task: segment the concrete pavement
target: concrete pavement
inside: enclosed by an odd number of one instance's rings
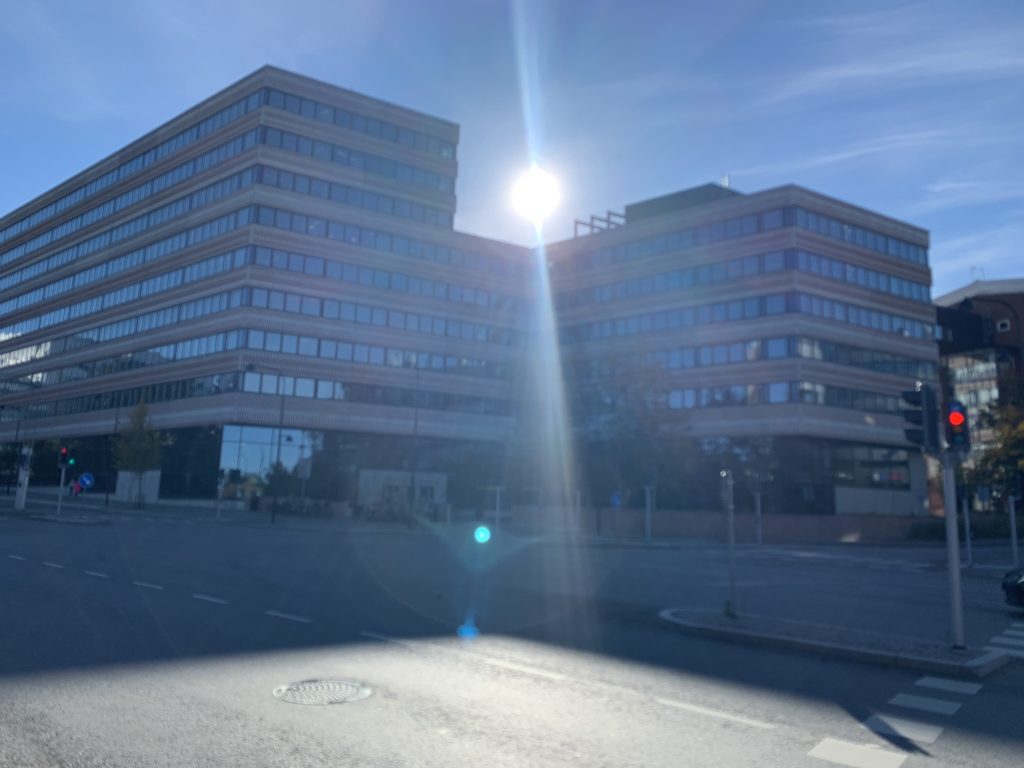
[[[828,765],[822,760],[873,758],[871,765],[1016,765],[1022,744],[1016,712],[1024,685],[1014,668],[996,673],[972,694],[921,685],[923,675],[675,635],[658,626],[651,608],[671,596],[693,605],[718,603],[723,591],[718,550],[645,551],[561,546],[554,542],[495,537],[492,548],[474,545],[468,535],[338,532],[334,535],[136,519],[83,530],[0,519],[0,575],[6,630],[0,637],[0,765],[133,765],[451,765],[502,763],[513,765]],[[932,572],[888,572],[801,557],[745,559],[741,579],[748,598],[804,585],[866,596],[888,582],[927,585]],[[319,677],[355,679],[373,687],[372,697],[349,705],[311,708],[279,702],[271,693],[281,684]],[[454,630],[470,621],[483,633],[475,641],[459,641]],[[810,611],[822,604],[808,588]]]

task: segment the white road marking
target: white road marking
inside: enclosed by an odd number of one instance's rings
[[[219,598],[201,593],[193,593],[192,596],[195,599],[213,603],[223,605],[227,605],[229,601]]]
[[[110,578],[108,574],[100,572],[89,570],[82,571],[87,575],[93,576],[94,577],[107,579]]]
[[[360,635],[381,641],[395,644],[410,648],[415,648],[414,643],[397,638],[368,631],[362,631]]]
[[[44,561],[42,564],[47,567],[59,569],[64,569],[64,565],[48,561]]]
[[[143,581],[133,581],[132,583],[137,586],[150,589],[157,590],[162,590],[165,588],[161,585],[160,585]]]
[[[920,678],[915,685],[950,692],[969,695],[973,695],[979,692],[982,688],[982,684],[966,682],[931,676]]]
[[[1000,635],[998,635],[991,638],[989,642],[1004,644],[1015,647],[1024,648],[1024,640],[1004,637]]]
[[[739,723],[753,727],[767,730],[774,729],[775,725],[765,722],[747,718],[718,710],[703,707],[675,700],[654,697],[654,701],[662,705],[695,713]]]
[[[1015,637],[1024,637],[1024,631],[1018,630],[1008,629],[1010,630],[1006,630],[1002,633],[1004,636]]]
[[[931,744],[940,736],[944,729],[941,727],[915,721],[902,719],[887,715],[874,715],[862,724],[866,727],[879,735],[893,735],[902,737],[914,742]]]
[[[8,554],[8,558],[13,560],[24,561],[28,559],[26,557],[14,554]]]
[[[899,768],[906,759],[907,755],[881,749],[872,745],[855,744],[834,739],[825,738],[809,752],[808,756],[851,768]]]
[[[936,714],[951,715],[955,714],[961,707],[960,703],[937,698],[903,694],[899,694],[888,701],[889,704]]]
[[[1024,658],[1024,650],[1019,651],[1004,647],[985,646],[985,650],[992,651],[997,651],[1016,658]]]
[[[1024,629],[1024,622],[1014,622],[1010,625],[1014,628]]]
[[[565,675],[547,671],[530,666],[491,657],[480,657],[483,662],[493,666],[557,681],[564,681],[569,678]]]
[[[265,614],[273,617],[296,622],[309,624],[312,623],[311,619],[291,614],[275,611],[277,610],[266,610]]]

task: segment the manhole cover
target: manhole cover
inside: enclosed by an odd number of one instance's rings
[[[358,682],[339,680],[317,680],[313,679],[297,682],[275,688],[273,694],[276,698],[289,703],[312,705],[325,705],[347,703],[357,701],[370,696],[372,692],[370,688]]]

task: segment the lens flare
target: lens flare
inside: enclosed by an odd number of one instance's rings
[[[554,176],[534,164],[516,183],[512,191],[512,200],[513,206],[518,214],[538,227],[552,214],[560,201],[560,191],[558,183]]]

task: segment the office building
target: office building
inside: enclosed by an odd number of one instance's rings
[[[37,450],[55,451],[49,440],[74,441],[80,471],[90,470],[102,490],[110,473],[109,441],[141,398],[149,404],[152,425],[165,433],[160,495],[213,497],[219,470],[230,495],[249,491],[279,457],[289,469],[317,455],[323,463],[320,475],[339,494],[355,486],[353,474],[366,465],[404,470],[459,467],[465,446],[497,443],[512,428],[514,359],[520,340],[522,248],[454,232],[457,125],[266,66],[0,220],[0,292],[3,440],[35,442]],[[53,482],[55,461],[36,456],[34,483]]]
[[[1,441],[35,443],[34,484],[53,482],[57,441],[74,444],[80,468],[96,475],[98,490],[112,483],[110,440],[143,398],[165,441],[158,490],[162,497],[214,497],[218,482],[230,498],[257,494],[277,460],[314,496],[354,500],[358,487],[374,488],[375,501],[400,504],[415,481],[418,502],[480,505],[481,490],[498,481],[520,435],[532,298],[528,249],[455,232],[458,126],[447,122],[267,66],[0,220]],[[623,214],[590,221],[590,232],[547,247],[570,402],[623,373],[666,407],[668,432],[712,447],[723,439],[768,441],[773,458],[772,509],[823,513],[924,511],[924,465],[904,441],[898,393],[917,380],[936,381],[935,310],[929,299],[928,232],[792,185],[744,195],[723,186],[709,185],[628,206]]]
[[[936,309],[931,305],[927,231],[792,185],[745,195],[719,185],[709,185],[627,206],[624,212],[579,223],[591,232],[549,248],[567,368],[574,371],[575,387],[593,386],[594,381],[657,381],[667,399],[666,420],[679,436],[714,441],[769,443],[774,509],[831,513],[925,512],[926,482],[924,462],[905,443],[899,393],[918,380],[936,382],[938,357],[933,335]],[[713,464],[705,465],[703,483],[684,463],[661,471],[663,481],[678,472],[680,504],[700,487],[715,487]],[[704,503],[715,503],[714,494],[704,493]]]

